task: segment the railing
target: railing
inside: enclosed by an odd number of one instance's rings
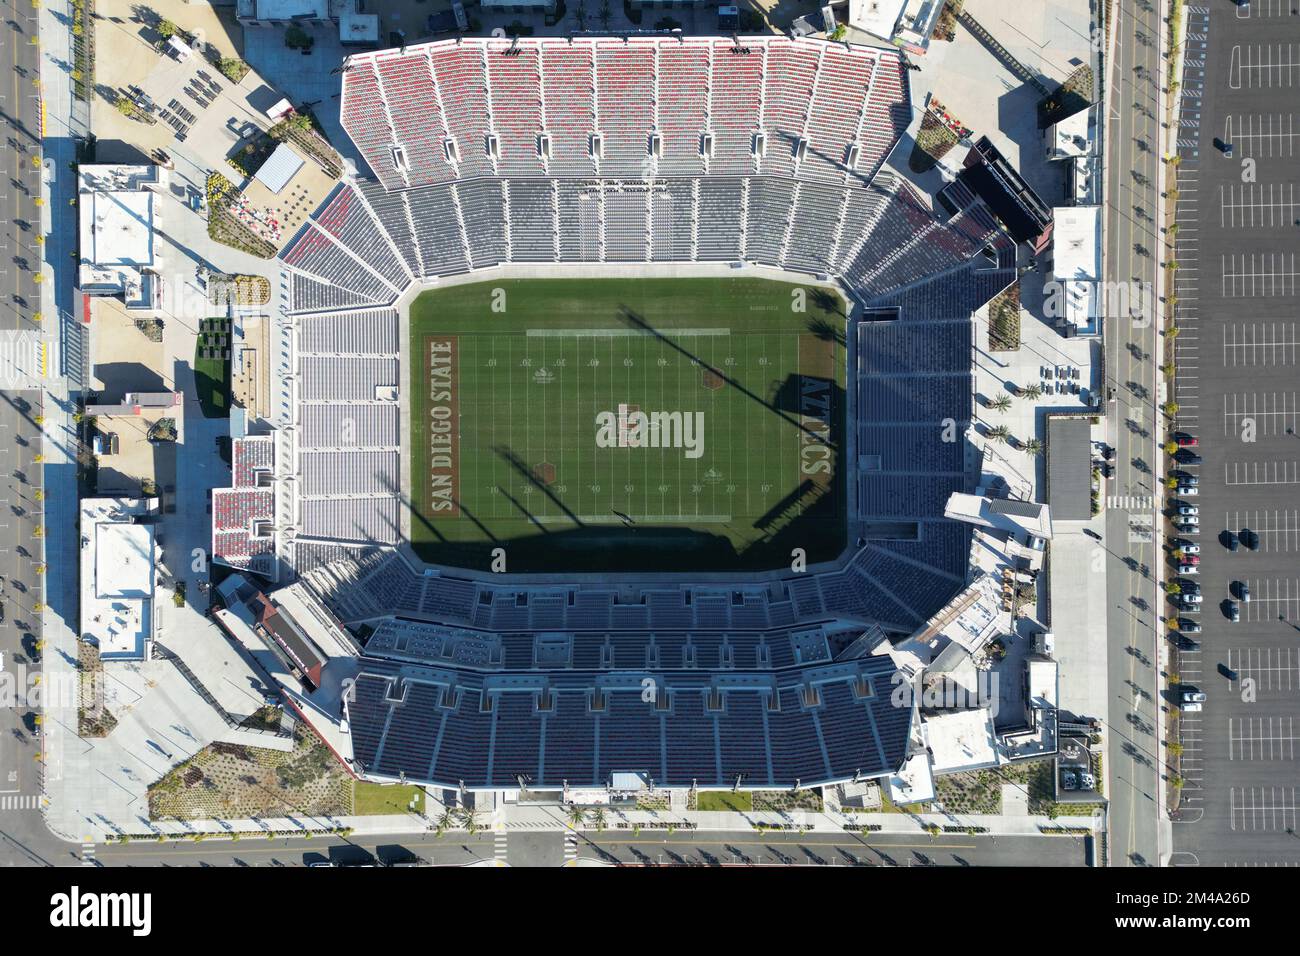
[[[244,722],[249,718],[232,714],[224,708],[180,657],[156,640],[153,643],[153,655],[156,659],[169,660],[198,694],[223,720],[229,727],[250,733],[265,734],[278,737],[287,737],[292,735],[281,727],[274,730],[256,727],[245,726]]]

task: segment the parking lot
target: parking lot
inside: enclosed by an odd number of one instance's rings
[[[1171,668],[1180,683],[1206,692],[1203,710],[1181,713],[1177,723],[1182,787],[1174,831],[1175,864],[1283,864],[1300,862],[1300,840],[1278,840],[1296,826],[1300,795],[1296,768],[1300,668],[1300,394],[1297,390],[1300,336],[1295,309],[1300,246],[1300,192],[1296,188],[1297,91],[1300,87],[1300,21],[1285,4],[1258,0],[1240,11],[1229,4],[1188,4],[1189,44],[1206,42],[1204,88],[1188,81],[1180,108],[1178,190],[1193,201],[1179,201],[1174,257],[1178,260],[1177,427],[1199,439],[1200,465],[1179,467],[1198,476],[1197,494],[1181,499],[1199,509],[1199,566],[1192,576],[1202,595],[1200,611],[1183,615],[1200,623],[1199,633],[1186,633]]]

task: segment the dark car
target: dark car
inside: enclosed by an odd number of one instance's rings
[[[1200,465],[1204,462],[1201,456],[1184,449],[1179,451],[1175,457],[1180,464],[1187,465]]]
[[[1240,622],[1240,609],[1236,602],[1228,601],[1228,612],[1230,620],[1234,623]]]
[[[1178,622],[1178,626],[1180,630],[1186,633],[1199,633],[1201,630],[1201,626],[1198,622],[1188,619],[1179,618]]]
[[[1235,552],[1239,550],[1240,544],[1238,537],[1235,532],[1230,531],[1225,532],[1226,536],[1225,541],[1226,546],[1230,552]]]
[[[1252,551],[1258,551],[1260,542],[1258,534],[1250,529],[1243,529],[1241,533],[1241,537],[1247,548]]]

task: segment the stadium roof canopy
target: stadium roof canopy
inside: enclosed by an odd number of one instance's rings
[[[1088,418],[1056,416],[1049,418],[1047,450],[1048,483],[1047,490],[1052,516],[1055,520],[1087,520],[1091,518],[1091,426]]]

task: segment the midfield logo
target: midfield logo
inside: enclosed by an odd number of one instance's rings
[[[686,459],[698,459],[704,454],[704,412],[670,412],[666,411],[642,412],[637,405],[619,404],[617,412],[603,411],[596,415],[596,445],[601,448],[684,448]]]

